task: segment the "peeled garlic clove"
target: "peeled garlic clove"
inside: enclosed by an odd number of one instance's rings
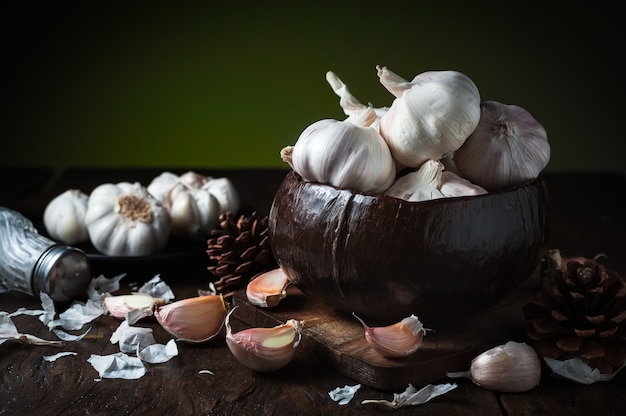
[[[44,225],[48,233],[52,239],[71,245],[78,243],[89,241],[89,236],[87,228],[85,224],[85,214],[87,210],[88,200],[88,195],[77,189],[69,189],[53,198],[46,207],[44,213]]]
[[[246,287],[246,297],[251,304],[261,307],[273,307],[279,304],[280,301],[286,297],[286,288],[289,283],[288,277],[280,267],[272,270],[262,273],[250,280]]]
[[[392,325],[381,327],[369,327],[363,320],[353,313],[354,317],[361,322],[365,329],[365,338],[369,345],[382,356],[391,358],[408,356],[414,353],[418,349],[422,342],[426,330],[423,325],[415,315],[408,316],[399,322]]]
[[[205,190],[214,196],[217,200],[219,204],[219,212],[224,213],[228,211],[234,214],[238,213],[240,206],[240,200],[238,192],[232,182],[227,177],[223,177],[219,178],[212,178],[202,185],[201,189]]]
[[[154,316],[162,327],[168,332],[182,341],[193,342],[197,343],[209,340],[219,333],[224,323],[224,319],[227,313],[227,309],[222,295],[209,295],[185,299],[161,306],[157,307],[154,312]]]
[[[445,197],[438,188],[442,177],[443,165],[440,161],[428,160],[422,164],[418,170],[410,172],[398,178],[384,194],[386,195],[413,202],[430,200]]]
[[[534,349],[525,343],[510,341],[503,345],[497,346],[482,353],[473,359],[469,371],[447,373],[447,376],[452,378],[465,377],[469,378],[476,384],[488,390],[500,392],[522,392],[530,390],[539,384],[541,375],[541,363]]]
[[[481,111],[480,120],[475,130],[454,154],[454,162],[461,176],[482,187],[489,191],[497,190],[516,185],[536,178],[549,162],[551,151],[547,138],[546,130],[530,113],[521,107],[514,105],[508,105],[493,101],[485,101],[480,104]]]
[[[135,317],[129,320],[130,325],[142,317],[151,316],[155,307],[158,305],[164,304],[164,300],[159,298],[155,298],[149,295],[142,293],[134,293],[129,295],[107,296],[104,299],[104,304],[110,314],[119,319],[126,319],[128,315],[134,312],[139,312],[133,315]]]
[[[381,116],[379,128],[394,157],[404,166],[416,168],[429,159],[436,160],[460,147],[477,126],[480,116],[480,95],[477,87],[469,77],[457,71],[430,71],[419,74],[410,83],[386,68],[377,66],[378,75],[381,83],[396,97],[388,110]]]
[[[472,196],[486,194],[486,190],[478,185],[472,183],[468,180],[459,176],[456,173],[443,170],[441,178],[441,184],[439,188],[444,197],[449,197]]]
[[[252,370],[266,372],[277,370],[285,366],[292,360],[301,339],[302,321],[291,319],[281,325],[270,328],[250,328],[234,333],[229,323],[230,316],[236,308],[235,306],[226,317],[226,343],[231,352],[239,362]]]

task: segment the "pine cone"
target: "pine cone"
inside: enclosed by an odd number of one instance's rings
[[[602,264],[590,259],[566,261],[566,266],[550,270],[542,270],[542,288],[537,295],[536,302],[524,305],[525,318],[531,322],[526,331],[532,342],[533,346],[539,355],[563,361],[574,358],[579,358],[592,368],[598,368],[602,374],[610,374],[626,362],[626,283],[618,273],[608,271]],[[551,264],[549,259],[545,264]]]
[[[210,260],[214,262],[208,269],[215,279],[213,283],[217,292],[227,298],[231,296],[235,290],[244,287],[252,277],[259,273],[273,269],[277,266],[269,245],[268,232],[268,217],[259,218],[255,211],[250,216],[242,215],[237,218],[230,212],[224,212],[219,219],[219,227],[213,230],[207,242],[207,253]]]

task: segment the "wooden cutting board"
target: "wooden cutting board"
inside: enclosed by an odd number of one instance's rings
[[[320,301],[307,296],[294,287],[288,287],[287,297],[275,308],[262,308],[252,305],[247,301],[244,290],[237,291],[233,298],[233,304],[239,307],[233,316],[251,327],[269,327],[281,324],[290,319],[303,320],[302,341],[297,351],[320,364],[340,371],[344,375],[370,387],[385,390],[404,390],[409,383],[418,386],[447,381],[446,372],[468,370],[472,359],[478,354],[494,346],[511,341],[523,342],[527,340],[525,333],[526,324],[522,310],[523,305],[532,300],[539,285],[536,273],[511,296],[487,311],[471,316],[462,310],[458,310],[458,321],[437,327],[429,326],[429,322],[422,322],[429,329],[418,351],[410,356],[397,359],[384,358],[373,351],[364,339],[364,328],[351,314],[334,310]],[[452,309],[456,306],[451,304],[441,306]],[[385,307],[381,305],[372,305],[372,309]]]

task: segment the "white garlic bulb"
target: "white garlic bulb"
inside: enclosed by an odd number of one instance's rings
[[[388,147],[376,128],[371,126],[377,118],[375,110],[368,106],[365,110],[353,114],[343,121],[328,119],[320,120],[310,125],[302,132],[294,146],[288,146],[281,151],[281,156],[305,181],[313,181],[359,192],[384,192],[394,181],[396,172],[395,163]]]
[[[493,101],[485,101],[480,104],[481,111],[480,120],[474,132],[470,135],[460,148],[454,152],[454,163],[461,176],[481,186],[490,191],[501,189],[523,183],[536,178],[549,162],[551,151],[547,138],[546,130],[530,113],[521,107],[514,105],[508,105]]]
[[[390,107],[380,119],[380,132],[387,143],[394,158],[405,167],[417,168],[427,160],[438,160],[444,155],[459,148],[476,127],[480,117],[480,97],[478,89],[470,78],[458,71],[430,71],[419,74],[410,83],[384,67],[377,66],[378,74],[381,83],[396,97]]]
[[[87,209],[88,195],[77,189],[69,189],[53,198],[48,204],[45,209],[43,219],[45,228],[51,238],[69,245],[85,242],[90,240],[84,218]]]
[[[116,184],[106,183],[98,186],[90,193],[85,219],[90,239],[95,248],[106,255],[119,256],[139,256],[148,255],[161,249],[165,246],[169,238],[171,229],[171,221],[168,211],[139,183],[120,182]]]
[[[418,170],[409,172],[395,180],[391,187],[384,193],[385,195],[413,202],[432,200],[445,197],[439,189],[444,166],[441,162],[434,160],[428,160],[420,166]]]
[[[212,178],[205,182],[201,187],[202,190],[205,190],[215,197],[219,204],[219,212],[224,213],[228,211],[234,214],[239,213],[240,203],[239,195],[233,183],[226,177],[222,177],[220,178]]]

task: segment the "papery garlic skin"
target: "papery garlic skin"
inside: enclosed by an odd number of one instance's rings
[[[488,193],[486,190],[478,185],[472,183],[468,180],[459,176],[453,172],[444,170],[441,176],[439,189],[444,197],[452,197],[471,196],[482,195]]]
[[[392,358],[404,357],[415,353],[419,348],[422,343],[426,330],[416,315],[411,315],[392,325],[381,327],[369,327],[363,320],[353,313],[354,317],[359,320],[365,329],[365,337],[367,342],[376,352],[385,357]]]
[[[547,165],[550,159],[551,151],[545,128],[527,111],[521,107],[514,105],[508,105],[495,101],[485,101],[480,104],[481,111],[480,120],[476,128],[459,149],[454,152],[454,162],[461,176],[482,187],[489,191],[497,190],[520,184],[536,178]]]
[[[259,307],[268,308],[274,307],[278,305],[282,299],[286,298],[286,288],[290,282],[287,276],[280,267],[275,269],[261,273],[250,280],[246,286],[246,297],[251,304]]]
[[[226,330],[226,342],[228,347],[237,360],[247,367],[255,371],[266,372],[275,371],[286,366],[293,358],[301,340],[302,321],[290,319],[283,324],[270,328],[250,328],[234,333],[229,322],[230,316],[236,308],[235,306],[228,314],[225,320]]]
[[[47,205],[44,211],[43,221],[46,229],[51,238],[69,245],[85,242],[89,241],[89,236],[87,228],[85,224],[85,214],[87,210],[88,199],[88,195],[77,189],[69,189],[53,198]]]
[[[320,120],[310,125],[302,132],[294,146],[290,148],[287,161],[285,149],[281,152],[281,156],[304,180],[312,181],[358,192],[384,192],[394,181],[396,170],[394,161],[390,151],[376,128],[371,126],[377,119],[375,110],[369,107],[364,110],[353,114],[343,121],[328,119]]]
[[[222,295],[209,295],[185,299],[161,306],[157,307],[154,313],[155,318],[164,329],[181,341],[197,343],[208,341],[217,335],[223,326],[227,311],[226,305]]]
[[[117,256],[142,256],[151,254],[163,248],[170,237],[171,225],[171,219],[167,210],[139,183],[120,182],[116,184],[106,183],[95,188],[89,196],[88,206],[85,216],[85,223],[89,233],[89,237],[95,248],[106,255]]]
[[[505,344],[497,346],[480,354],[473,359],[469,371],[461,372],[447,373],[447,377],[468,377],[476,384],[488,390],[507,393],[528,391],[539,384],[541,376],[541,363],[535,350],[526,343],[510,341]]]
[[[444,155],[459,148],[475,129],[480,117],[480,95],[477,87],[469,77],[457,71],[429,71],[419,74],[410,83],[385,67],[377,66],[378,75],[381,83],[396,97],[390,107],[380,119],[380,133],[387,143],[394,158],[401,164],[415,169],[428,160],[438,160]]]

